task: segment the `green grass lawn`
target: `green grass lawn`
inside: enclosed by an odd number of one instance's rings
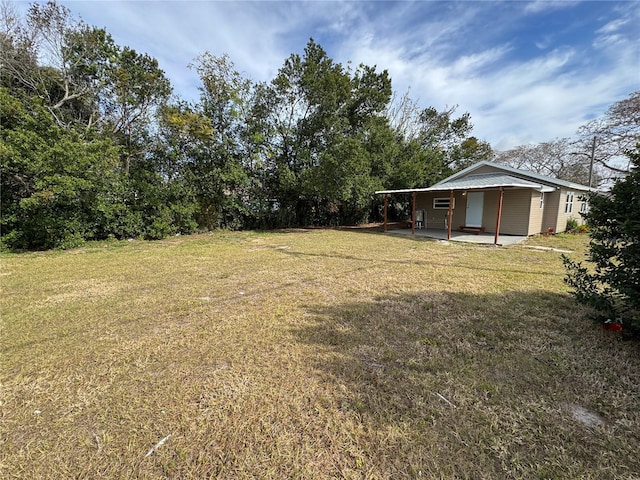
[[[301,230],[286,232],[219,232],[164,240],[96,243],[73,251],[1,255],[0,478],[471,478],[637,478],[640,471],[640,351],[638,344],[602,330],[568,294],[559,253],[515,246],[500,248],[351,231]],[[532,240],[534,244],[574,250],[573,258],[583,258],[587,236],[564,236]]]

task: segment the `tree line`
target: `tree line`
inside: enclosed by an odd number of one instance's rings
[[[389,73],[364,64],[354,68],[337,63],[311,38],[301,55],[291,53],[270,82],[255,82],[240,75],[228,55],[216,56],[206,51],[189,65],[200,77],[200,99],[191,103],[172,94],[172,85],[153,57],[116,44],[108,32],[76,20],[68,9],[54,2],[31,5],[24,19],[4,3],[2,12],[0,93],[2,184],[2,239],[5,247],[31,249],[75,246],[89,239],[140,237],[154,239],[173,234],[220,228],[268,228],[348,224],[370,221],[380,216],[380,200],[371,194],[378,189],[430,184],[479,159],[491,157],[490,145],[471,136],[472,125],[468,114],[456,116],[454,107],[440,112],[432,107],[419,111],[407,96],[395,104]]]
[[[457,114],[455,108],[421,108],[407,95],[394,93],[389,73],[374,66],[342,64],[335,61],[311,38],[301,54],[290,54],[270,82],[255,82],[238,72],[229,56],[204,52],[188,65],[200,76],[199,100],[187,101],[174,94],[170,81],[153,57],[116,43],[107,31],[78,21],[67,8],[54,2],[32,4],[24,16],[18,15],[8,2],[2,3],[0,14],[0,191],[2,211],[0,223],[2,246],[17,249],[71,248],[87,240],[139,237],[153,239],[211,229],[276,228],[352,224],[380,220],[382,206],[375,190],[428,186],[480,160],[494,158],[489,144],[472,136],[473,127],[469,113]],[[400,218],[407,213],[407,203],[399,200],[390,204],[390,215]]]

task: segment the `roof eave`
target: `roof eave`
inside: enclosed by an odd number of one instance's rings
[[[433,185],[434,186],[438,186],[465,176],[483,166],[489,166],[518,175],[529,177],[538,181],[552,184],[558,187],[569,188],[574,190],[591,191],[597,191],[587,186],[573,183],[528,171],[519,169],[505,165],[500,164],[486,160],[483,160],[464,169],[448,177]]]
[[[502,187],[503,188],[524,188],[531,189],[546,193],[557,190],[557,188],[549,186],[543,185],[538,186],[518,184],[504,184],[468,186],[456,186],[438,185],[436,184],[431,187],[415,189],[408,189],[388,190],[376,191],[375,194],[388,194],[411,193],[433,192],[444,191],[458,191],[481,190],[494,189]]]

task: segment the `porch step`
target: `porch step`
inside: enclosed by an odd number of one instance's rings
[[[477,234],[484,233],[485,229],[486,228],[482,226],[480,227],[460,226],[459,229],[460,232],[471,233]]]

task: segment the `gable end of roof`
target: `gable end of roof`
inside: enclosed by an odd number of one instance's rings
[[[433,185],[433,187],[441,186],[445,184],[465,176],[471,176],[472,172],[484,166],[487,166],[501,170],[509,174],[513,174],[524,177],[530,181],[540,182],[547,185],[551,185],[574,189],[587,191],[592,189],[586,186],[563,180],[534,173],[529,171],[518,169],[504,165],[499,164],[485,160],[470,166]]]

